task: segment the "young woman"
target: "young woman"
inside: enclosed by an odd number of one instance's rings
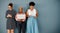
[[[17,25],[19,33],[22,33],[20,32],[25,33],[26,29],[25,31],[26,27],[25,22],[26,18],[26,14],[23,12],[23,8],[21,7],[20,6],[19,11],[16,15],[15,18],[17,22]]]
[[[13,10],[13,5],[14,4],[10,3],[9,2],[8,9],[6,12],[7,24],[7,32],[10,33],[14,33],[14,30],[16,26],[15,25],[15,18],[16,12],[17,11]]]
[[[35,3],[33,2],[31,2],[29,3],[30,9],[28,9],[26,13],[28,18],[27,23],[27,29],[26,33],[40,33],[38,31],[38,27],[36,18],[38,17],[38,13],[36,9],[34,7]]]

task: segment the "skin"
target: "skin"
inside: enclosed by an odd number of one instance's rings
[[[14,29],[11,29],[11,33],[14,33]]]
[[[11,32],[8,28],[7,33],[11,33]]]
[[[14,33],[14,29],[9,29],[8,28],[7,33]],[[12,10],[13,8],[14,7],[8,6],[8,10]],[[12,15],[9,14],[6,16],[12,18]]]
[[[20,6],[19,11],[20,14],[23,13],[23,8],[21,7]]]
[[[30,6],[30,9],[33,10],[34,8],[34,6]]]
[[[13,8],[14,7],[8,6],[8,10],[12,10]]]
[[[38,12],[36,10],[36,16],[33,17],[37,18],[38,16]],[[34,6],[30,6],[30,10],[33,10],[34,8]],[[29,17],[28,13],[26,11],[26,16]]]

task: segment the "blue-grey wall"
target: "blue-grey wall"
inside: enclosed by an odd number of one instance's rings
[[[17,9],[21,6],[23,6],[25,12],[28,7],[28,3],[31,1],[34,1],[36,4],[35,8],[38,10],[39,14],[38,20],[39,32],[42,33],[58,33],[60,28],[58,27],[60,27],[59,22],[59,13],[60,15],[59,10],[59,0],[0,0],[0,33],[7,33],[6,28],[6,22],[5,13],[8,8],[9,7],[7,7],[10,2],[12,2],[14,4],[14,8],[17,12],[19,10]],[[16,30],[15,32],[17,32]]]
[[[59,30],[58,28],[59,32],[60,33],[60,0],[58,0],[59,4],[58,3],[59,7],[58,5],[59,11],[59,28],[58,26]]]

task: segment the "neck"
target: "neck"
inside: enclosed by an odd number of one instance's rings
[[[24,12],[19,12],[21,14]]]
[[[29,10],[31,10],[31,11],[35,8]]]
[[[10,11],[12,10],[11,8]]]

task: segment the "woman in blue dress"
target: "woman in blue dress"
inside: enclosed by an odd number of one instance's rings
[[[34,7],[35,3],[34,2],[30,2],[29,5],[30,6],[26,13],[27,17],[28,17],[27,24],[27,28],[26,33],[40,33],[38,31],[38,27],[36,18],[38,17],[38,13],[36,9]]]

